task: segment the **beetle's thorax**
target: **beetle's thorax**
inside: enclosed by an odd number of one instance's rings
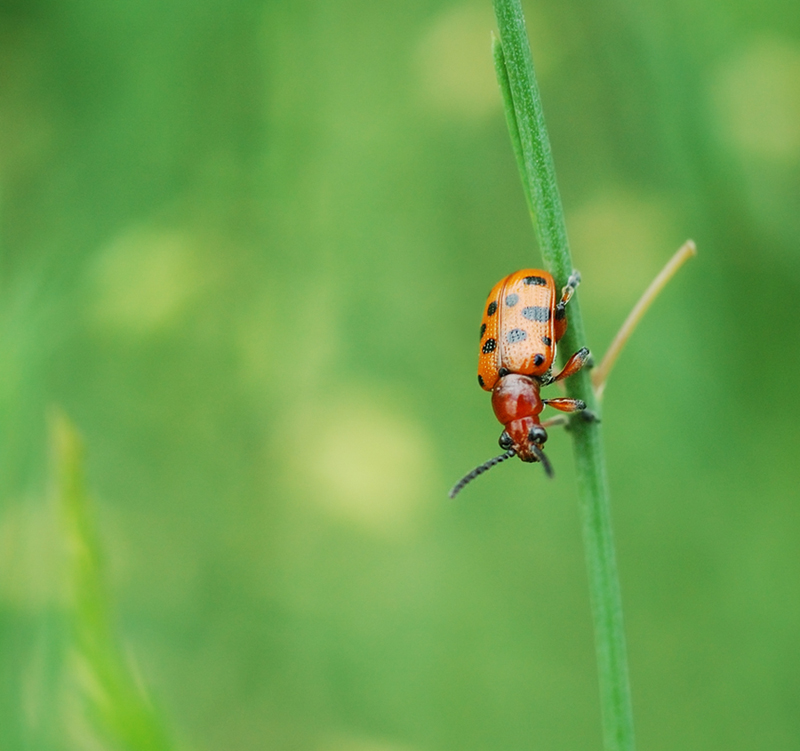
[[[542,411],[544,406],[539,395],[540,385],[538,380],[533,377],[517,374],[511,374],[503,376],[492,391],[492,404],[496,417],[504,426],[513,421],[528,417],[535,417],[538,424],[538,416]]]

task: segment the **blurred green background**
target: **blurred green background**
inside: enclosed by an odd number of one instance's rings
[[[92,623],[75,624],[46,418],[55,404],[68,414],[85,440],[87,480],[115,638],[135,680],[145,687],[175,747],[198,750],[399,751],[600,749],[601,737],[594,653],[570,444],[558,433],[547,444],[558,476],[548,483],[538,467],[509,462],[448,503],[446,491],[465,471],[496,453],[500,427],[476,381],[477,331],[486,292],[502,275],[540,264],[504,122],[490,57],[491,2],[333,2],[2,0],[0,18],[0,750],[132,748],[123,735],[99,731],[91,709],[108,701],[76,654]],[[653,307],[619,362],[605,396],[604,423],[640,749],[800,749],[800,539],[797,390],[800,276],[800,7],[794,0],[667,2],[539,0],[524,3],[577,267],[590,348],[600,354],[647,283],[688,236],[700,250]]]

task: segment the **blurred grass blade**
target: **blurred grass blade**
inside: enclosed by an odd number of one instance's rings
[[[632,751],[634,747],[633,722],[621,601],[613,538],[602,435],[599,423],[572,419],[571,424],[584,542],[595,636],[605,751]],[[523,154],[517,157],[524,189],[529,192],[535,221],[534,226],[544,260],[559,286],[565,285],[573,268],[560,196],[520,0],[493,0],[500,34],[504,77],[500,70],[497,50],[494,57],[508,116],[510,98],[514,115],[514,126],[510,128],[513,148]],[[568,329],[559,346],[561,361],[586,344],[578,294],[570,302]],[[569,397],[582,399],[596,415],[598,407],[588,370],[584,368],[565,382]]]
[[[85,489],[83,444],[75,428],[63,412],[57,411],[51,416],[50,427],[52,449],[56,466],[57,498],[67,546],[66,578],[69,590],[68,619],[71,632],[68,665],[68,680],[80,695],[78,712],[86,714],[75,723],[79,733],[97,737],[78,739],[81,747],[98,741],[111,747],[134,751],[167,751],[174,748],[164,722],[150,701],[136,673],[133,661],[124,651],[115,633],[100,544],[95,529],[92,509]]]

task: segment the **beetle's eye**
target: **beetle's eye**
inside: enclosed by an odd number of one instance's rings
[[[510,449],[513,445],[513,441],[509,434],[504,430],[499,438],[499,444],[502,449],[506,450]]]
[[[529,441],[533,443],[542,444],[546,442],[548,438],[546,430],[540,426],[534,426],[530,431],[528,437]]]

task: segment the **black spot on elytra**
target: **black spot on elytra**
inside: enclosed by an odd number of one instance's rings
[[[545,361],[545,357],[541,354],[537,354],[534,358],[534,363],[537,367],[542,365]]]
[[[483,388],[485,384],[484,385],[484,381],[481,375],[479,373],[478,376],[478,381],[479,385]]]
[[[482,351],[485,355],[494,351],[496,347],[496,340],[490,337],[484,344],[482,348]]]
[[[547,281],[543,277],[537,276],[528,276],[523,279],[523,281],[526,285],[541,286],[547,286]]]
[[[519,295],[512,293],[506,297],[505,303],[508,307],[512,307],[516,305],[519,300]]]
[[[481,323],[480,334],[480,338],[482,339],[485,333],[486,329],[486,325],[484,322],[482,325]]]
[[[496,311],[498,306],[496,301],[492,301],[488,306],[487,311],[487,315],[490,316],[494,315]]]
[[[544,323],[549,321],[551,313],[549,308],[542,306],[531,306],[523,308],[522,313],[523,317],[531,321]]]
[[[523,341],[527,338],[527,334],[523,329],[515,328],[510,330],[506,336],[508,342],[511,344],[517,343]]]
[[[552,341],[550,337],[544,336],[543,335],[542,340],[542,341],[545,345],[545,346],[549,347],[552,345]]]
[[[566,311],[565,307],[561,304],[559,304],[556,309],[555,315],[555,319],[559,321],[564,319],[566,315]]]

